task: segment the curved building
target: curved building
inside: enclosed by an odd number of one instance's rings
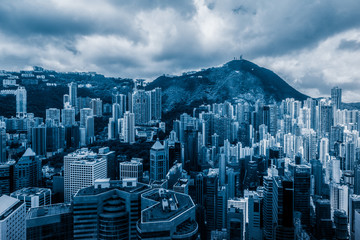
[[[99,216],[99,239],[103,240],[114,239],[128,239],[128,230],[129,226],[128,221],[129,221],[125,206],[122,202],[120,197],[118,195],[114,194],[105,204],[103,208],[103,212]]]

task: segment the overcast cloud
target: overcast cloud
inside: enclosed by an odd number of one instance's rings
[[[220,65],[242,54],[247,59],[276,72],[293,86],[304,93],[314,97],[329,95],[331,88],[336,85],[343,88],[343,100],[348,101],[360,101],[360,0],[313,0],[293,1],[277,0],[269,1],[243,0],[212,0],[147,1],[133,0],[31,0],[12,0],[0,4],[0,68],[8,70],[26,69],[30,66],[37,65],[60,71],[94,71],[111,76],[153,79],[161,74],[175,74],[190,70]]]

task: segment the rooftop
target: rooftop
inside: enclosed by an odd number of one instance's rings
[[[32,219],[47,216],[57,215],[62,214],[69,213],[72,211],[71,204],[67,204],[61,203],[60,204],[56,204],[44,206],[42,207],[32,208],[28,211],[26,219]]]
[[[190,196],[188,195],[169,190],[161,189],[154,189],[150,191],[143,194],[142,197],[149,199],[154,201],[154,205],[142,210],[141,216],[141,222],[143,223],[147,222],[168,221],[195,206]]]
[[[10,197],[6,195],[2,195],[0,198],[0,221],[7,217],[9,215],[17,208],[22,204],[23,204],[21,201],[15,198]]]
[[[29,157],[36,156],[36,154],[31,148],[27,148],[27,149],[23,155],[21,156],[24,157]]]
[[[73,165],[73,164],[84,165],[93,165],[100,162],[104,160],[106,161],[106,158],[100,157],[101,156],[97,157],[97,156],[94,158],[86,158],[78,159],[70,163]]]
[[[110,180],[109,182],[109,186],[105,188],[96,188],[93,186],[88,187],[81,189],[77,192],[76,196],[90,196],[100,194],[106,192],[110,190],[116,189],[130,193],[141,193],[151,188],[149,185],[137,182],[135,186],[123,186],[123,181],[119,180]]]
[[[29,188],[24,188],[16,191],[12,193],[11,192],[11,196],[36,196],[44,194],[46,192],[51,192],[51,190],[46,188],[28,187]]]
[[[141,161],[131,160],[132,161],[121,162],[120,165],[128,165],[137,166],[142,165],[142,162]]]
[[[152,145],[151,149],[158,150],[163,150],[164,148],[164,147],[160,142],[158,139],[153,146]]]
[[[77,150],[71,153],[70,153],[64,157],[70,157],[83,158],[87,157],[89,158],[93,158],[97,157],[97,153],[94,152],[89,150],[88,148],[80,148],[82,149],[77,149]]]
[[[0,198],[0,216],[1,216],[8,210],[19,202],[19,200],[15,198],[10,197],[6,195],[2,195]]]

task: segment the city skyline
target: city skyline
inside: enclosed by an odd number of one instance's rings
[[[360,0],[309,0],[292,2],[277,0],[186,0],[182,1],[98,0],[32,0],[13,0],[0,5],[0,154],[0,240],[74,239],[183,240],[360,240],[360,87],[358,83],[360,55]]]

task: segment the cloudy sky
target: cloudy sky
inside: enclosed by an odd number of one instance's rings
[[[111,76],[153,79],[162,74],[176,74],[186,71],[220,65],[242,54],[244,58],[274,71],[296,88],[304,93],[314,97],[329,95],[331,88],[336,85],[343,88],[343,101],[360,101],[360,0],[305,0],[299,1],[269,0],[170,0],[141,0],[13,0],[0,4],[0,69],[11,70],[27,69],[33,64],[60,71],[94,71]]]

